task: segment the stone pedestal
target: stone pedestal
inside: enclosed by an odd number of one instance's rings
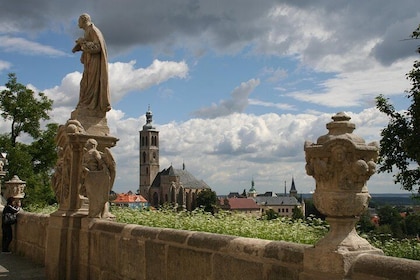
[[[304,252],[304,272],[299,275],[299,280],[305,280],[346,279],[346,276],[350,270],[356,258],[361,254],[367,253],[383,255],[382,251],[378,249],[374,250],[343,251],[337,250],[338,251],[325,250],[320,247],[315,247],[311,248],[306,248]]]
[[[47,236],[46,261],[46,271],[47,279],[78,279],[79,269],[79,263],[80,245],[79,238],[82,221],[86,216],[86,214],[74,212],[74,213],[58,211],[50,215]]]
[[[86,109],[76,109],[71,112],[71,119],[79,121],[82,125],[86,133],[93,135],[104,136],[109,136],[109,130],[106,117],[104,113],[98,115],[98,112],[93,111]]]
[[[87,133],[81,123],[77,120],[70,120],[64,125],[60,126],[56,139],[59,155],[52,181],[53,188],[59,203],[59,209],[50,215],[50,221],[47,232],[46,264],[46,273],[48,279],[79,279],[79,259],[82,254],[84,245],[80,242],[81,230],[81,226],[84,220],[88,220],[89,203],[88,199],[81,190],[82,170],[82,164],[84,147],[88,139],[95,139],[98,143],[98,150],[102,151],[106,148],[110,148],[116,145],[118,139],[107,135],[108,128],[101,125],[95,126],[97,134],[93,134]]]
[[[349,122],[350,117],[343,113],[339,113],[332,117],[333,121],[327,124],[328,134],[319,137],[317,143],[305,142],[306,166],[307,174],[313,176],[316,181],[316,188],[313,197],[315,207],[328,218],[326,219],[330,226],[329,233],[313,247],[305,249],[304,256],[304,272],[300,274],[300,279],[345,279],[351,268],[356,257],[363,253],[384,254],[381,250],[373,247],[368,241],[357,234],[355,226],[361,214],[367,209],[370,196],[366,185],[367,181],[375,172],[378,155],[378,147],[377,143],[366,144],[362,138],[352,133],[355,128],[354,124]]]

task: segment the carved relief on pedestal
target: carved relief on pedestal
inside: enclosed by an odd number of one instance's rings
[[[89,212],[88,216],[91,218],[101,218],[112,219],[115,217],[109,212],[108,205],[109,197],[114,183],[116,172],[116,166],[115,161],[109,148],[105,148],[104,153],[97,150],[98,142],[94,139],[88,139],[85,146],[82,163],[81,182],[81,187],[80,192],[88,197],[89,201]]]
[[[56,138],[58,158],[55,168],[55,171],[52,177],[52,187],[59,203],[61,208],[66,208],[69,206],[72,164],[76,164],[73,162],[74,152],[74,148],[69,138],[69,135],[82,134],[86,134],[81,124],[76,120],[68,120],[66,124],[60,126]]]

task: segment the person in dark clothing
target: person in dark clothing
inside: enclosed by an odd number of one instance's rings
[[[10,253],[9,246],[12,241],[13,237],[12,224],[16,223],[16,219],[13,220],[15,221],[10,221],[6,217],[6,215],[10,215],[10,214],[15,217],[20,210],[20,200],[18,199],[14,199],[13,197],[9,197],[7,201],[7,205],[5,206],[3,210],[2,221],[2,253]]]

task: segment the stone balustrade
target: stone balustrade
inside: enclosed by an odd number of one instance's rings
[[[78,272],[78,279],[129,279],[158,280],[239,279],[243,280],[252,279],[266,280],[275,279],[299,279],[299,275],[310,260],[304,260],[304,250],[313,246],[284,242],[255,239],[180,230],[147,227],[86,218],[81,218],[80,233],[78,237],[81,255],[71,263]],[[420,279],[420,261],[369,254],[362,254],[353,260],[348,278],[352,280],[371,279],[391,280],[404,279],[409,280]],[[12,249],[19,254],[47,267],[45,254],[48,241],[47,230],[50,216],[23,212],[19,216],[15,238],[12,244]],[[68,240],[68,243],[60,246],[71,246],[73,240]]]

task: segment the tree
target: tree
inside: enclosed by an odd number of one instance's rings
[[[270,220],[277,219],[279,216],[274,210],[270,208],[271,209],[266,210],[263,215],[262,218],[265,220]]]
[[[414,236],[412,237],[419,236],[420,234],[420,215],[416,214],[409,214],[405,219],[405,224],[406,234],[409,236]]]
[[[5,84],[7,89],[2,91],[0,95],[0,110],[2,110],[1,116],[6,120],[11,121],[11,127],[10,140],[13,147],[15,146],[17,137],[23,132],[27,133],[34,138],[40,137],[40,121],[49,119],[48,113],[52,108],[53,101],[47,98],[44,93],[40,92],[37,99],[32,90],[17,82],[16,74],[10,72],[8,82]]]
[[[52,100],[50,100],[42,93],[39,94],[37,99],[33,91],[18,83],[15,74],[9,74],[9,80],[6,84],[7,89],[0,92],[0,107],[3,119],[11,121],[11,129],[10,133],[0,134],[0,151],[7,153],[8,162],[6,180],[15,175],[26,182],[25,196],[24,203],[50,204],[56,201],[50,185],[50,179],[57,157],[54,139],[58,128],[58,124],[47,124],[46,129],[42,131],[40,121],[49,119],[48,112],[52,107]],[[29,144],[22,143],[17,140],[22,133],[26,133],[33,137],[33,142]]]
[[[204,211],[214,213],[214,207],[216,206],[217,196],[216,198],[216,193],[210,189],[204,189],[204,190],[200,192],[197,196],[197,205],[204,208]]]
[[[320,212],[318,210],[315,206],[312,198],[307,198],[309,199],[305,199],[305,214],[308,218],[308,216],[313,216],[320,219],[325,220],[326,216],[324,215]]]
[[[292,211],[292,218],[293,220],[304,219],[304,216],[302,210],[298,207],[296,205]]]
[[[407,78],[412,84],[411,89],[407,91],[407,97],[411,100],[411,104],[406,112],[402,113],[396,111],[392,104],[390,104],[388,99],[381,95],[376,98],[376,107],[389,117],[389,123],[381,132],[380,148],[379,172],[392,172],[394,167],[398,170],[394,177],[395,183],[400,183],[405,190],[412,191],[415,187],[419,193],[420,173],[419,167],[420,161],[420,147],[419,143],[420,135],[420,61],[416,60],[413,65],[413,69],[407,74]],[[414,39],[419,39],[420,35],[420,26],[410,35]],[[416,51],[420,54],[420,46]]]
[[[378,209],[379,223],[380,226],[385,227],[390,229],[394,237],[402,237],[403,233],[402,226],[401,221],[402,223],[402,218],[400,214],[396,208],[389,205],[386,205]]]
[[[374,230],[375,228],[375,226],[371,219],[370,213],[369,210],[366,210],[360,217],[359,222],[358,220],[357,226],[358,230],[363,233],[368,233]]]

